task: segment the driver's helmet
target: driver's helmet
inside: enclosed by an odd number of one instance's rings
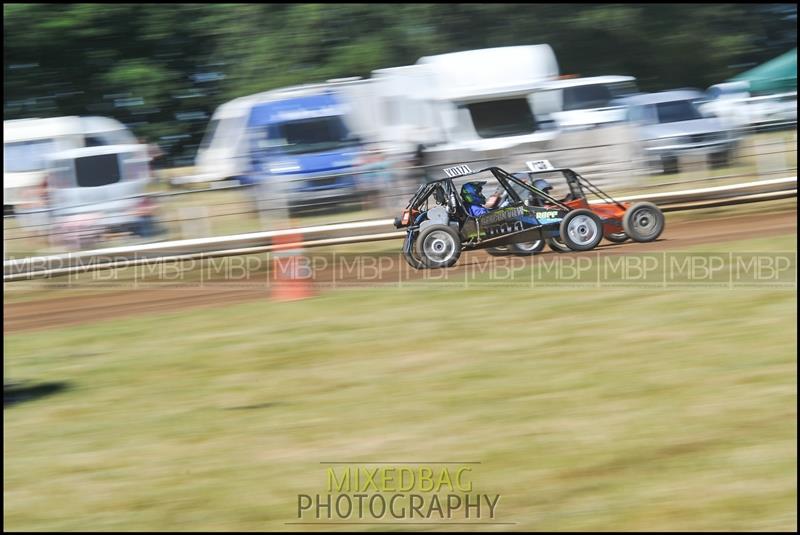
[[[486,184],[485,180],[480,182],[469,182],[463,185],[461,189],[461,194],[462,198],[466,203],[476,205],[483,205],[486,201],[486,199],[482,192],[483,185]]]
[[[536,179],[533,183],[534,187],[548,194],[552,191],[553,187],[549,182],[543,179]]]

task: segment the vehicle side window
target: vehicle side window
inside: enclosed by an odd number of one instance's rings
[[[643,114],[644,106],[630,106],[628,112],[628,121],[634,123],[643,122]]]
[[[654,112],[654,105],[644,105],[642,106],[638,106],[638,115],[636,121],[642,124],[652,123],[655,121]]]
[[[44,169],[46,167],[45,158],[49,153],[55,152],[57,148],[56,141],[52,139],[17,142],[4,143],[4,172],[30,172]]]
[[[104,140],[98,136],[92,135],[87,135],[85,138],[85,147],[94,147],[101,146],[105,145]]]
[[[130,132],[123,130],[114,130],[116,131],[98,132],[85,135],[85,146],[88,147],[103,146],[125,144],[135,144],[136,140]]]

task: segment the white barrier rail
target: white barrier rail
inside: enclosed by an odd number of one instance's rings
[[[171,241],[132,246],[107,248],[72,253],[15,259],[4,261],[4,282],[56,276],[102,269],[111,269],[179,260],[202,259],[267,252],[275,249],[274,237],[297,235],[303,236],[297,246],[312,247],[358,243],[401,238],[406,232],[393,230],[393,219],[374,220],[343,223],[214,237]],[[651,200],[662,206],[664,212],[796,197],[797,176],[723,186],[621,197],[616,200],[625,201]],[[374,230],[372,234],[355,233],[364,230]]]

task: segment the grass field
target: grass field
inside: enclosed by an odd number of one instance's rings
[[[296,520],[297,495],[325,492],[324,461],[479,461],[472,478],[477,492],[501,495],[496,520],[515,524],[480,529],[587,530],[795,530],[797,494],[797,306],[796,288],[671,288],[529,289],[487,285],[444,289],[432,284],[405,288],[339,290],[296,303],[252,302],[212,309],[122,319],[58,330],[8,335],[5,340],[5,379],[55,385],[53,394],[4,406],[4,528],[10,530],[280,530],[318,528],[286,524]],[[702,251],[795,251],[796,235],[701,246]],[[328,527],[324,529],[409,529],[400,525]]]

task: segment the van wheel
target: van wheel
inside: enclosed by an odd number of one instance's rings
[[[414,245],[416,255],[426,268],[443,268],[450,267],[456,263],[460,256],[461,250],[461,240],[457,232],[451,226],[438,224],[439,225],[431,225],[421,232]]]
[[[661,156],[661,164],[662,170],[664,174],[674,174],[679,172],[679,165],[678,158],[674,156]]]
[[[731,157],[730,151],[726,150],[721,152],[715,153],[711,153],[709,156],[709,165],[711,169],[716,169],[723,168],[729,166]]]

